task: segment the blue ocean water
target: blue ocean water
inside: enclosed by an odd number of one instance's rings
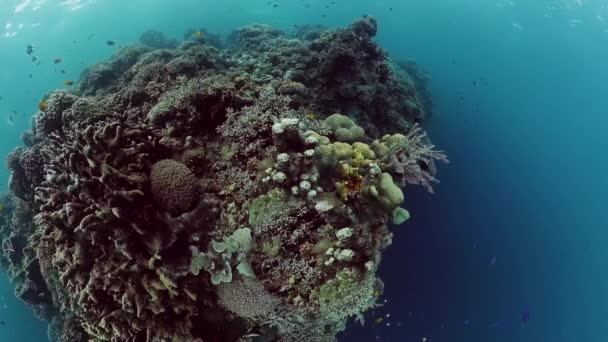
[[[421,1],[293,0],[170,1],[166,0],[99,1],[1,0],[0,5],[0,154],[5,155],[20,143],[19,134],[26,129],[43,93],[62,86],[65,80],[77,80],[82,68],[110,56],[115,50],[104,43],[110,39],[121,45],[136,41],[142,31],[153,27],[179,39],[187,28],[203,26],[224,36],[236,27],[259,21],[288,30],[295,24],[321,24],[333,27],[346,25],[365,13],[377,17],[379,25],[378,41],[394,60],[413,59],[430,74],[434,105],[434,116],[425,125],[436,145],[448,153],[451,163],[440,168],[440,182],[433,196],[414,186],[406,188],[406,206],[413,216],[405,225],[394,228],[394,244],[386,251],[380,273],[386,284],[383,307],[369,313],[365,327],[354,325],[340,337],[342,341],[444,341],[449,342],[608,341],[608,219],[605,214],[608,191],[607,115],[608,101],[608,3],[598,0],[522,1],[450,0]],[[11,295],[11,285],[2,277],[0,291],[0,341],[44,341],[47,327]],[[36,66],[24,50],[32,43],[42,64]],[[521,311],[530,313],[530,321],[522,322]],[[0,179],[8,179],[7,170],[1,170]],[[60,65],[51,62],[58,57],[65,59]]]

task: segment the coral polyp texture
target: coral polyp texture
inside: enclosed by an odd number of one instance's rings
[[[363,321],[366,311],[375,307],[384,287],[376,273],[384,249],[391,244],[392,232],[388,225],[404,223],[410,216],[403,186],[416,183],[431,191],[436,172],[435,161],[447,161],[445,155],[435,149],[419,125],[431,112],[423,74],[409,62],[406,69],[392,63],[373,39],[377,20],[365,16],[346,28],[335,30],[311,26],[290,35],[266,25],[253,25],[236,30],[225,43],[207,33],[187,33],[182,43],[166,38],[157,30],[143,33],[141,43],[122,48],[109,60],[86,68],[75,91],[58,90],[46,95],[47,111],[36,113],[31,130],[23,134],[24,145],[7,156],[11,192],[1,199],[0,232],[3,241],[0,262],[15,284],[17,295],[50,323],[49,336],[53,341],[245,342],[250,341],[334,341],[350,319]]]

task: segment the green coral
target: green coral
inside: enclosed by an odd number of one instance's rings
[[[330,280],[320,287],[318,294],[318,301],[321,315],[327,320],[339,324],[344,324],[347,318],[355,315],[361,318],[360,314],[375,305],[376,280],[370,273],[362,274],[358,271],[346,268],[339,271],[334,278]]]
[[[274,190],[251,201],[248,211],[248,221],[250,226],[254,227],[260,224],[271,221],[281,216],[284,212],[286,208],[286,197],[284,192],[278,190]]]
[[[329,126],[336,139],[341,142],[353,143],[354,142],[363,140],[365,138],[365,134],[364,130],[348,117],[341,114],[333,114],[324,120],[325,124]]]
[[[383,136],[380,140],[376,140],[371,144],[371,148],[375,153],[380,160],[387,158],[393,151],[404,148],[408,146],[408,141],[407,137],[401,134],[397,134],[389,135],[388,134]]]
[[[400,205],[404,201],[404,197],[403,193],[399,187],[394,183],[391,175],[384,172],[378,177],[374,183],[369,186],[366,190],[366,192],[368,195],[376,200],[384,207],[392,210]]]
[[[236,264],[237,271],[243,276],[250,277],[254,277],[255,275],[247,259],[247,255],[251,249],[252,245],[251,229],[247,228],[241,228],[236,230],[233,234],[223,239],[223,241],[212,240],[210,244],[211,248],[208,252],[204,253],[200,252],[196,246],[191,246],[192,256],[190,266],[190,272],[195,275],[199,274],[202,269],[210,273],[212,284],[217,285],[224,283],[232,282],[232,265]]]
[[[315,149],[315,153],[322,168],[336,169],[338,165],[342,162],[350,164],[352,162],[353,152],[354,152],[352,146],[349,144],[341,142],[335,142],[333,143],[319,146]]]
[[[405,209],[400,207],[398,207],[393,211],[392,218],[392,223],[396,225],[399,225],[403,223],[408,220],[410,216],[409,212]]]

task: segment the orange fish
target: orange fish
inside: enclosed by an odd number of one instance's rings
[[[45,101],[41,101],[39,104],[39,110],[44,112],[47,111],[48,107],[48,103]]]
[[[64,85],[68,86],[72,86],[74,83],[74,82],[70,80],[66,80],[65,82],[64,80]]]
[[[63,60],[63,58],[59,57],[55,59],[54,62],[56,64],[61,63]]]

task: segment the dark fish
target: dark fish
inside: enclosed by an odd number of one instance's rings
[[[460,100],[464,100],[464,96],[460,96],[460,98],[459,96]]]
[[[64,70],[59,71],[63,74],[66,74],[66,71]]]
[[[5,324],[6,323],[2,320],[1,319],[0,324],[4,326]]]
[[[28,77],[31,78],[34,76],[31,74],[29,74]]]
[[[28,55],[31,55],[33,53],[34,49],[33,45],[29,44],[28,44],[26,48],[26,51]]]
[[[109,46],[111,46],[115,45],[115,42],[114,41],[108,40],[107,42],[106,40],[106,44]]]
[[[477,85],[477,82],[476,81],[472,81],[472,85],[475,86]]]
[[[63,58],[59,57],[55,59],[54,62],[56,64],[63,62]]]
[[[526,310],[527,311],[523,311],[519,314],[521,314],[521,319],[522,323],[527,324],[530,319],[530,312]]]

